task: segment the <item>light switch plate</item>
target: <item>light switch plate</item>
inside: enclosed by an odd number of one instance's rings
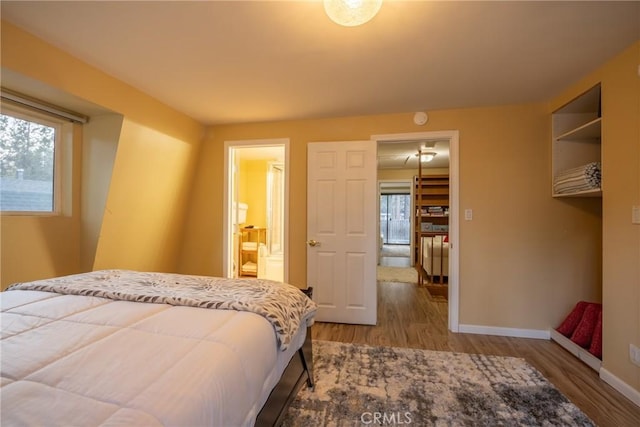
[[[629,345],[629,350],[630,354],[629,356],[632,363],[638,366],[640,366],[640,348],[632,344]]]
[[[632,206],[632,224],[640,224],[640,206]]]
[[[464,214],[464,216],[465,220],[469,221],[473,219],[473,210],[471,209],[465,209]]]

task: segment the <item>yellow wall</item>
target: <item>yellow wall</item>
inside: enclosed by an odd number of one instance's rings
[[[409,180],[413,179],[413,177],[418,175],[418,169],[379,169],[377,173],[377,178],[379,181],[384,180]],[[449,174],[449,168],[430,168],[428,169],[423,169],[422,171],[423,175],[436,174]]]
[[[604,367],[635,389],[640,391],[640,368],[631,364],[628,357],[629,342],[640,347],[640,225],[631,225],[629,219],[631,205],[640,206],[640,80],[636,74],[640,61],[640,41],[604,69],[603,91],[607,92],[603,100],[603,108],[607,113],[607,121],[603,123],[604,142],[603,157],[606,161],[603,173],[605,177],[603,201],[604,205],[603,238],[604,264],[603,273],[603,299],[606,309],[603,314],[603,340],[606,357]]]
[[[121,131],[110,188],[101,228],[100,237],[93,269],[122,268],[150,271],[176,271],[181,244],[184,218],[193,166],[194,149],[191,144],[125,119]]]
[[[82,220],[80,262],[80,270],[89,272],[93,268],[103,216],[109,191],[110,183],[123,121],[123,116],[115,114],[106,114],[98,116],[91,117],[91,121],[83,126],[82,175],[81,205],[82,213]]]
[[[246,224],[258,227],[267,227],[267,222],[266,214],[267,208],[267,183],[268,161],[264,160],[241,160],[240,165],[239,188],[239,199],[248,205]]]
[[[379,169],[377,173],[377,180],[410,180],[419,173],[417,169]]]
[[[108,133],[120,135],[115,162],[110,157],[94,163],[97,174],[112,182],[108,197],[108,214],[98,236],[99,227],[94,222],[99,213],[92,212],[86,219],[78,208],[72,217],[2,217],[2,286],[6,287],[10,282],[79,272],[88,268],[92,254],[80,253],[80,248],[96,251],[100,258],[95,267],[109,266],[167,271],[176,270],[182,238],[183,216],[186,211],[189,186],[204,128],[196,121],[145,94],[4,21],[1,25],[1,63],[4,68],[124,116],[121,133],[115,124]],[[74,195],[80,195],[80,189],[96,183],[90,179],[84,183],[79,172],[73,176]],[[73,158],[79,160],[82,153],[78,147]]]
[[[603,68],[603,109],[606,119],[603,119],[603,254],[603,302],[605,308],[603,314],[603,337],[604,367],[640,392],[640,368],[631,364],[628,355],[629,343],[640,346],[640,225],[633,225],[630,221],[631,205],[640,206],[640,79],[637,74],[640,63],[640,42]]]
[[[550,120],[546,105],[534,105],[440,111],[431,111],[429,125],[422,127],[413,125],[411,113],[288,122],[214,126],[202,147],[194,189],[184,248],[182,271],[203,274],[221,275],[222,213],[219,208],[223,198],[222,180],[224,141],[290,137],[290,256],[290,282],[303,287],[306,279],[306,144],[311,141],[331,141],[367,139],[374,134],[460,129],[460,208],[474,208],[474,220],[460,223],[461,244],[460,249],[461,324],[532,329],[548,329],[558,323],[577,299],[599,298],[600,270],[596,268],[584,270],[584,265],[598,265],[593,261],[601,256],[596,242],[583,242],[583,235],[599,225],[598,212],[580,202],[573,206],[560,205],[550,197]],[[562,291],[557,290],[559,280],[567,283]],[[576,251],[576,240],[582,244]]]

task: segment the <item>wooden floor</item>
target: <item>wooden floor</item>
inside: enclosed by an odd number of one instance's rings
[[[378,283],[378,324],[374,326],[351,325],[316,322],[312,329],[312,337],[316,339],[373,345],[389,346],[519,357],[526,359],[599,426],[624,427],[640,427],[640,408],[635,405],[598,377],[597,373],[552,341],[468,334],[454,334],[447,330],[447,303],[430,297],[426,289],[407,283]]]

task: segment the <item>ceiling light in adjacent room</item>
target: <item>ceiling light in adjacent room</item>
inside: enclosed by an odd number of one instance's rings
[[[419,156],[421,161],[424,162],[429,162],[433,160],[437,153],[433,152],[427,152],[425,153],[419,153],[415,155],[418,156]]]
[[[380,9],[382,4],[382,0],[324,0],[324,7],[326,12],[330,19],[340,25],[349,27],[361,25],[369,21],[377,14]]]

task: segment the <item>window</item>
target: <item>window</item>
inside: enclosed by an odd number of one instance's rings
[[[62,123],[24,110],[5,109],[3,104],[3,110],[0,116],[0,210],[4,212],[53,213],[59,210],[57,203],[58,197],[56,188],[59,188],[57,177],[59,171],[58,150]]]
[[[380,197],[380,227],[383,240],[383,244],[410,244],[411,195],[407,194],[382,194]]]

